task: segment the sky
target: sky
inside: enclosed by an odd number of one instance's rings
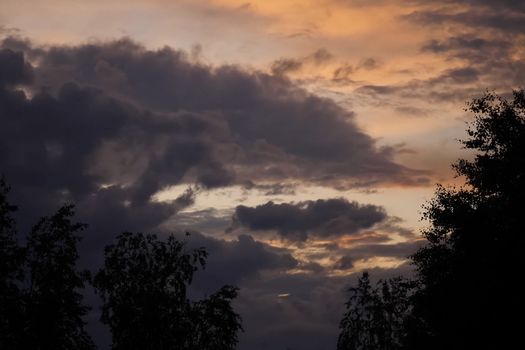
[[[473,116],[465,111],[466,102],[490,89],[505,95],[522,86],[525,75],[525,2],[506,0],[272,0],[258,1],[212,0],[129,0],[123,1],[3,0],[0,12],[0,170],[12,187],[12,197],[26,223],[50,213],[63,202],[76,202],[78,218],[91,226],[81,244],[81,264],[95,270],[101,265],[103,249],[120,231],[191,233],[188,246],[205,246],[210,254],[206,270],[199,273],[191,288],[194,297],[208,295],[223,284],[236,284],[242,289],[234,307],[244,320],[239,349],[334,349],[348,288],[365,269],[378,279],[413,272],[406,258],[423,243],[419,236],[426,223],[420,220],[425,202],[431,200],[436,184],[461,185],[450,166],[458,157],[469,157],[458,142]],[[97,324],[98,310],[95,306],[88,319],[90,330],[102,350],[109,347],[109,332]],[[97,299],[88,291],[87,301],[96,306]]]

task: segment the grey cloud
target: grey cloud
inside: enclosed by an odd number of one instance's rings
[[[444,40],[438,40],[434,39],[422,46],[422,51],[445,55],[448,57],[464,59],[474,64],[484,63],[488,60],[492,61],[501,59],[509,56],[513,47],[512,43],[504,39],[489,39],[472,35],[466,34],[464,35],[450,37]]]
[[[270,68],[272,73],[277,76],[284,76],[290,73],[299,71],[303,68],[308,64],[317,66],[322,65],[332,60],[333,56],[330,52],[322,48],[317,50],[311,54],[300,58],[281,58],[277,60],[272,63]]]
[[[315,64],[319,65],[329,61],[333,58],[333,56],[328,50],[324,49],[319,49],[313,53],[309,56],[308,55],[307,59],[311,59]]]
[[[413,107],[409,104],[414,104],[421,101],[436,102],[455,102],[462,103],[478,93],[482,88],[478,86],[483,82],[489,84],[490,87],[492,82],[493,72],[472,65],[467,65],[459,68],[445,69],[435,76],[427,79],[415,79],[402,83],[394,85],[363,85],[353,91],[364,98],[370,98],[372,103],[376,105],[389,106],[400,112],[415,115],[426,116],[428,112],[417,107]],[[501,86],[502,82],[498,81],[493,87]],[[504,67],[505,70],[511,67]],[[395,96],[396,100],[392,100]],[[399,101],[403,101],[402,105]],[[499,75],[501,78],[501,71]]]
[[[245,284],[236,306],[239,311],[250,310],[243,319],[246,333],[241,336],[239,349],[244,350],[281,349],[298,349],[309,350],[334,348],[337,337],[337,327],[341,314],[344,301],[344,288],[345,280],[340,278],[333,278],[318,274],[271,275],[262,280],[255,280]],[[284,293],[287,297],[278,297]]]
[[[362,259],[367,260],[376,257],[384,257],[404,259],[408,258],[408,256],[416,252],[419,247],[421,246],[422,242],[418,240],[410,241],[398,243],[370,244],[365,244],[343,250],[346,258],[347,256],[349,260],[354,261]]]
[[[334,70],[332,80],[338,82],[343,82],[350,81],[350,76],[355,70],[355,69],[352,65],[348,64],[344,64]]]
[[[403,105],[395,108],[396,111],[401,114],[417,117],[424,117],[428,116],[431,111],[427,109],[420,108],[408,105]]]
[[[392,94],[398,91],[398,89],[396,86],[388,85],[364,85],[355,90],[358,91],[356,92],[367,94],[377,94],[379,95]]]
[[[191,206],[199,190],[192,188],[172,202],[153,202],[152,197],[156,192],[175,184],[195,185],[202,189],[235,184],[258,184],[270,181],[313,182],[331,186],[348,185],[358,182],[376,183],[380,182],[419,183],[422,174],[400,166],[393,161],[395,150],[377,147],[374,140],[356,126],[353,115],[330,100],[315,96],[295,86],[289,80],[234,66],[212,67],[192,62],[184,52],[171,49],[148,50],[130,40],[97,43],[75,46],[36,47],[30,41],[9,38],[3,42],[0,70],[0,170],[12,186],[12,201],[21,207],[22,232],[39,216],[48,214],[65,202],[76,202],[79,220],[90,224],[81,248],[82,265],[96,269],[102,258],[102,247],[121,231],[163,231],[170,219],[186,217],[188,223],[195,219],[181,210]],[[209,268],[199,284],[203,289],[211,283],[244,283],[267,271],[284,271],[300,264],[285,250],[277,250],[246,235],[230,243],[192,234],[210,253]],[[382,220],[386,214],[377,208],[335,201],[306,203],[313,216],[308,227],[296,221],[288,229],[323,235],[355,232]],[[298,220],[304,208],[292,209],[293,220]],[[221,213],[214,216],[220,223]]]
[[[86,216],[86,220],[95,219],[131,230],[126,221],[111,220],[110,208],[137,213],[129,216],[142,223],[138,228],[145,229],[157,226],[180,209],[180,205],[149,203],[151,195],[167,186],[182,183],[200,183],[204,188],[269,180],[295,179],[335,185],[339,181],[354,182],[361,177],[384,181],[410,183],[415,175],[421,175],[392,162],[392,152],[376,148],[373,140],[354,125],[353,116],[329,100],[313,96],[282,79],[232,66],[210,67],[189,62],[184,53],[167,48],[156,51],[149,51],[129,40],[73,46],[34,48],[30,42],[11,38],[3,44],[23,51],[3,49],[2,81],[4,85],[24,84],[31,97],[8,85],[1,89],[1,167],[19,195],[20,203],[33,207],[35,214],[64,201],[73,201],[79,205],[80,213],[93,213],[99,198],[105,198],[99,211],[108,218]],[[139,220],[144,209],[144,214],[154,211],[156,220]],[[39,65],[32,68],[24,56],[38,61]]]
[[[446,83],[451,82],[458,84],[462,84],[471,83],[477,81],[480,74],[478,70],[472,67],[465,67],[463,68],[449,69],[445,71],[439,76],[429,81],[430,84],[442,83]]]
[[[371,70],[376,69],[379,65],[379,63],[373,58],[370,57],[365,59],[358,65],[358,68],[369,70]]]
[[[343,256],[335,263],[333,268],[339,270],[345,270],[352,269],[354,266],[354,259],[350,256],[347,255]]]
[[[43,85],[52,91],[59,90],[63,83],[73,80],[80,86],[91,86],[100,89],[101,93],[116,99],[115,105],[128,101],[158,121],[157,129],[174,127],[174,120],[183,119],[185,130],[179,130],[181,134],[187,132],[190,139],[167,147],[165,156],[176,161],[185,153],[194,152],[192,159],[201,159],[191,172],[182,172],[210,187],[226,185],[233,182],[294,178],[323,183],[347,182],[351,178],[365,177],[376,182],[388,181],[405,183],[418,182],[424,174],[404,168],[392,161],[392,155],[376,148],[374,140],[359,130],[353,123],[353,115],[329,100],[314,96],[296,87],[287,80],[231,66],[211,67],[188,61],[186,53],[166,48],[156,51],[149,51],[129,40],[71,47],[52,47],[40,54],[34,89]],[[328,57],[320,51],[312,57]],[[172,113],[187,114],[177,119]],[[239,170],[233,173],[233,164]]]
[[[509,34],[522,34],[525,28],[523,21],[525,18],[525,7],[522,2],[518,1],[506,0],[501,1],[495,0],[461,0],[459,1],[448,0],[444,1],[415,1],[427,5],[432,4],[436,6],[419,9],[408,15],[404,18],[426,25],[454,24],[479,29],[487,29],[494,30]],[[452,8],[444,6],[446,3],[456,5]],[[457,5],[462,5],[462,10],[458,11]]]
[[[281,58],[272,63],[271,68],[271,70],[274,75],[281,76],[289,73],[292,72],[300,70],[303,65],[303,62],[299,60],[295,59],[285,58]]]
[[[458,60],[467,65],[464,69],[473,69],[478,71],[480,88],[488,88],[497,90],[515,88],[523,83],[525,71],[521,61],[521,43],[525,29],[525,5],[522,1],[470,0],[448,1],[414,1],[422,7],[404,18],[420,25],[431,26],[447,26],[454,35],[447,38],[434,39],[429,41],[422,46],[422,51],[437,54],[448,60]],[[460,80],[450,80],[453,85],[472,84],[478,82],[472,71],[462,76],[454,75],[449,76]],[[442,99],[455,98],[443,90],[435,94]],[[460,92],[458,87],[454,87],[457,96],[470,97],[467,90]]]
[[[334,199],[277,204],[270,202],[255,207],[237,206],[233,218],[232,228],[243,227],[254,231],[265,230],[273,230],[289,240],[306,240],[310,235],[319,237],[352,234],[386,220],[387,216],[382,208],[374,205],[361,205],[356,202],[350,202],[342,198]]]
[[[7,85],[26,84],[31,83],[33,78],[33,70],[31,65],[25,61],[23,53],[4,48],[5,49],[0,49],[0,65],[2,68],[0,71],[0,86],[2,87]]]
[[[205,269],[197,275],[191,287],[198,293],[205,294],[210,292],[225,284],[231,284],[238,285],[247,281],[258,277],[260,273],[269,270],[274,270],[281,272],[291,269],[297,266],[298,262],[287,250],[273,247],[264,243],[255,240],[252,236],[243,234],[238,236],[237,240],[227,241],[206,236],[193,231],[187,240],[189,248],[205,247],[208,253],[207,265]]]
[[[241,335],[239,350],[285,349],[315,350],[336,348],[338,325],[344,311],[344,304],[348,297],[347,290],[350,285],[355,285],[360,272],[343,277],[320,274],[300,273],[289,275],[284,274],[267,276],[263,279],[250,281],[244,284],[240,297],[236,304],[236,309],[244,315],[243,322],[246,332]],[[396,269],[385,269],[375,268],[369,270],[373,279],[383,279],[401,275],[410,276],[413,268],[408,264],[403,264]],[[278,297],[284,293],[287,297]]]

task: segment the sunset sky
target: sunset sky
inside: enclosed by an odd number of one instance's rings
[[[525,75],[525,2],[508,0],[272,0],[258,1],[212,0],[128,0],[124,1],[2,0],[0,11],[0,171],[13,188],[13,200],[28,220],[48,214],[66,200],[77,204],[79,219],[91,225],[81,246],[82,264],[95,270],[101,263],[103,248],[121,230],[167,233],[190,231],[189,246],[206,246],[210,254],[207,269],[196,279],[192,291],[196,297],[208,294],[226,282],[242,288],[234,307],[242,315],[244,329],[238,349],[334,349],[348,287],[365,268],[377,278],[412,273],[405,257],[418,249],[423,205],[431,198],[436,184],[460,184],[449,165],[460,157],[469,157],[459,143],[472,116],[465,111],[466,102],[489,89],[504,94],[523,86]],[[103,350],[109,343],[108,331],[95,324],[99,316],[96,306],[90,316],[90,330]]]

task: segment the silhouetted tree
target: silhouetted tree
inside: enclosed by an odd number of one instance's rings
[[[410,258],[417,268],[416,284],[389,294],[388,287],[381,292],[370,285],[368,275],[363,275],[357,287],[349,289],[352,295],[347,305],[347,311],[341,323],[342,332],[339,339],[339,349],[411,349],[485,349],[508,348],[522,342],[524,301],[519,283],[525,266],[523,257],[525,226],[523,220],[525,193],[525,91],[519,90],[508,100],[490,92],[469,103],[467,109],[475,114],[474,122],[467,131],[469,138],[461,142],[465,148],[474,151],[472,160],[462,159],[453,165],[459,177],[465,178],[465,184],[459,188],[438,187],[434,197],[425,207],[424,217],[431,224],[422,232],[428,243]],[[401,305],[403,323],[390,318],[387,303],[388,298],[395,305]]]
[[[392,350],[402,348],[402,344],[405,337],[405,323],[411,310],[410,299],[411,292],[414,286],[412,282],[399,277],[384,281],[380,281],[373,287],[370,281],[369,275],[366,271],[359,279],[357,287],[349,287],[350,297],[346,305],[347,310],[340,324],[341,332],[339,336],[337,350]]]
[[[84,329],[85,323],[82,318],[87,312],[89,308],[82,304],[82,296],[80,292],[90,275],[85,271],[77,271],[76,264],[78,259],[77,244],[80,239],[78,232],[83,230],[86,225],[72,222],[71,219],[74,215],[73,205],[67,205],[60,208],[57,213],[49,217],[43,217],[33,228],[28,238],[26,249],[27,289],[24,296],[25,306],[25,326],[23,340],[23,349],[32,349],[53,350],[94,349],[94,344]]]
[[[237,297],[238,288],[231,286],[223,286],[220,290],[206,299],[192,303],[190,320],[191,319],[192,328],[189,337],[187,349],[198,349],[207,350],[224,349],[233,350],[238,341],[237,334],[242,329],[239,316],[234,312],[231,306],[231,301]]]
[[[523,90],[513,92],[513,98],[508,100],[491,93],[472,101],[467,108],[475,114],[475,120],[468,132],[469,139],[462,141],[465,148],[476,151],[473,160],[459,160],[454,166],[458,175],[466,178],[466,185],[458,189],[438,187],[434,198],[427,206],[424,215],[431,225],[423,234],[429,243],[411,257],[417,268],[421,287],[414,298],[414,314],[419,323],[411,329],[411,338],[406,347],[435,349],[505,348],[505,343],[515,341],[522,343],[521,337],[524,305],[522,290],[517,285],[524,268],[524,247],[525,153],[525,96]]]
[[[23,318],[23,311],[22,294],[20,288],[20,284],[23,278],[22,267],[24,254],[23,249],[19,247],[17,240],[17,235],[16,224],[11,215],[18,209],[14,205],[10,204],[7,197],[9,189],[2,176],[0,179],[0,349],[19,349],[20,343]]]
[[[239,316],[232,309],[230,303],[237,295],[237,289],[227,285],[208,299],[195,302],[188,300],[187,287],[192,281],[194,273],[205,266],[206,251],[202,248],[187,252],[184,244],[170,235],[166,241],[161,241],[154,235],[135,234],[127,232],[120,235],[116,244],[106,247],[104,267],[95,275],[94,286],[103,299],[102,321],[110,326],[113,337],[112,348],[116,350],[151,349],[202,349],[227,350],[234,349],[237,342],[237,333],[241,328]]]

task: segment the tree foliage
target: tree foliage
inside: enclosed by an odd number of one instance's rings
[[[81,302],[83,298],[81,292],[89,278],[89,273],[85,271],[79,271],[76,266],[78,258],[77,244],[80,240],[78,233],[85,228],[85,224],[77,223],[70,221],[74,215],[74,208],[71,204],[62,207],[53,215],[49,217],[43,217],[33,228],[28,238],[26,249],[26,264],[28,279],[28,287],[25,293],[26,305],[26,334],[24,338],[25,348],[44,349],[62,349],[67,350],[82,349],[94,349],[94,344],[84,328],[85,324],[84,317],[90,309]]]
[[[461,144],[473,153],[473,159],[460,159],[453,166],[458,176],[466,180],[460,188],[438,186],[434,197],[425,207],[424,217],[430,224],[422,233],[428,243],[410,257],[417,271],[414,289],[401,289],[394,304],[404,305],[407,312],[404,322],[385,321],[388,308],[382,300],[383,294],[371,286],[367,274],[361,278],[357,287],[350,289],[351,295],[341,326],[342,330],[339,340],[339,349],[384,349],[385,345],[379,341],[386,334],[381,332],[383,321],[399,331],[385,338],[393,343],[386,348],[417,349],[464,349],[507,348],[507,344],[520,343],[522,313],[525,308],[521,289],[517,285],[525,267],[523,255],[524,243],[523,202],[525,198],[525,91],[513,91],[512,98],[507,99],[490,92],[468,103],[467,110],[473,112],[475,117],[467,132],[468,138]]]
[[[80,239],[78,233],[86,226],[70,221],[74,214],[73,205],[62,206],[54,215],[42,218],[33,228],[29,235],[25,246],[21,247],[17,240],[16,223],[12,216],[17,208],[8,201],[8,188],[3,179],[0,182],[0,300],[0,349],[27,349],[58,350],[93,349],[94,345],[84,328],[85,323],[83,319],[89,309],[82,304],[82,296],[81,292],[88,277],[87,273],[76,269],[76,262],[78,258],[77,244]]]
[[[389,350],[400,349],[405,337],[405,324],[411,311],[410,298],[413,283],[400,277],[378,281],[375,287],[370,281],[369,274],[365,271],[358,281],[358,286],[349,288],[350,297],[346,305],[347,310],[342,319],[340,326],[341,332],[339,336],[337,350]]]
[[[418,334],[414,343],[430,343],[435,348],[461,348],[482,347],[488,344],[502,344],[516,329],[515,318],[522,315],[516,311],[523,307],[522,294],[511,282],[522,273],[524,267],[522,253],[524,247],[523,202],[525,198],[525,93],[521,90],[514,91],[512,99],[505,99],[491,92],[469,103],[468,109],[475,114],[475,119],[468,131],[469,138],[461,142],[465,148],[475,151],[473,160],[460,159],[454,166],[458,175],[465,178],[465,186],[458,189],[439,186],[433,200],[426,205],[425,217],[431,226],[423,232],[428,244],[413,255],[412,259],[417,268],[422,287],[415,297],[415,315],[422,320],[421,327],[425,332]]]
[[[94,278],[94,285],[104,301],[101,321],[109,325],[113,335],[113,348],[130,350],[137,349],[171,349],[233,350],[238,342],[237,333],[242,330],[240,317],[234,312],[231,303],[237,296],[238,288],[226,285],[206,299],[191,302],[186,290],[191,283],[195,272],[205,266],[207,254],[204,247],[188,252],[184,243],[170,235],[165,242],[152,235],[125,233],[118,236],[117,244],[106,247],[104,265]],[[25,246],[20,246],[17,240],[16,222],[11,215],[18,209],[8,201],[9,188],[0,177],[0,349],[75,350],[95,349],[95,345],[85,330],[84,317],[90,309],[83,304],[82,292],[87,282],[91,282],[90,273],[76,268],[79,257],[77,249],[81,233],[87,225],[71,221],[75,214],[73,205],[64,205],[54,215],[41,218],[28,235]]]
[[[21,338],[20,333],[20,329],[22,328],[23,316],[22,292],[19,285],[22,279],[23,250],[18,246],[17,237],[16,223],[12,215],[18,208],[8,202],[8,197],[9,188],[2,177],[0,180],[0,349],[15,349],[19,346],[18,342]]]
[[[103,308],[102,321],[110,326],[113,337],[112,349],[140,349],[206,349],[225,350],[234,349],[237,342],[237,333],[241,328],[239,317],[233,310],[230,303],[237,295],[237,288],[226,286],[207,299],[195,302],[190,301],[187,294],[187,287],[192,281],[194,273],[205,266],[206,251],[202,248],[187,252],[184,244],[170,235],[166,241],[161,241],[154,235],[135,234],[127,232],[119,236],[116,244],[105,248],[105,264],[95,277],[94,286],[103,299]]]

